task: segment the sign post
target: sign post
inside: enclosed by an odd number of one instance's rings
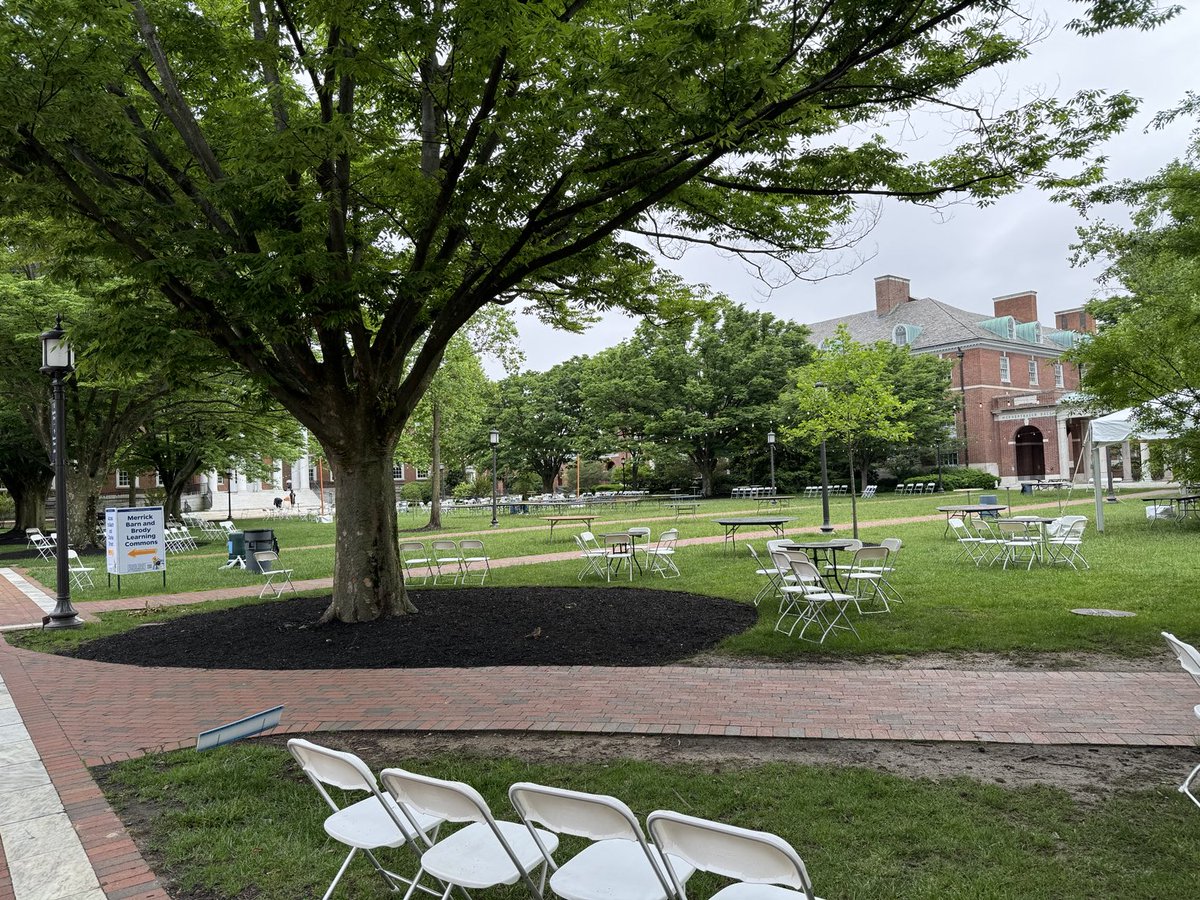
[[[161,571],[166,587],[166,557],[164,519],[164,507],[107,508],[105,525],[107,568],[110,584],[112,575],[116,574],[118,591],[122,575]]]

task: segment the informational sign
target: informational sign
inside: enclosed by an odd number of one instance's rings
[[[106,521],[107,573],[119,575],[165,571],[166,561],[164,526],[164,508],[160,507],[107,508]]]

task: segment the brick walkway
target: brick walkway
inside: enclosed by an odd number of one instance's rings
[[[109,900],[166,897],[84,766],[193,745],[197,732],[274,705],[285,706],[279,734],[329,730],[511,730],[857,739],[1189,746],[1195,743],[1194,688],[1184,673],[1046,672],[851,669],[613,668],[586,667],[267,672],[137,668],[69,659],[15,649],[0,642],[0,674]],[[41,620],[42,607],[6,578],[0,578],[0,624]],[[88,611],[258,593],[254,587],[193,594],[88,603]],[[4,855],[0,850],[0,900],[15,897]],[[514,565],[575,557],[569,551],[492,563]],[[296,585],[327,588],[328,578]]]

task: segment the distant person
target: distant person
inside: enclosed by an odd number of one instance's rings
[[[296,496],[293,490],[291,490],[289,485],[289,492],[288,497],[290,505],[294,509],[296,502]]]
[[[276,509],[281,510],[283,505],[283,497],[276,497],[273,502]]]

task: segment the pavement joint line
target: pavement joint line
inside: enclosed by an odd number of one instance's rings
[[[55,599],[51,597],[41,588],[28,580],[11,568],[5,567],[0,569],[0,576],[2,576],[12,584],[26,597],[32,601],[47,614],[54,610],[56,603]]]

